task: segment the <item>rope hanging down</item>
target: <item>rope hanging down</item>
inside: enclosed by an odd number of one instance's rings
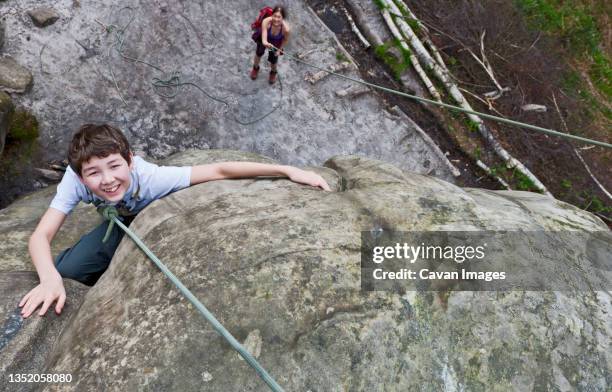
[[[258,374],[263,381],[275,392],[285,392],[280,386],[272,377],[258,362],[223,326],[214,316],[182,283],[154,254],[140,239],[140,238],[121,222],[117,209],[113,206],[98,207],[98,211],[105,219],[109,220],[109,229],[113,223],[118,225],[136,244],[157,266],[193,305],[213,327],[241,356]]]
[[[529,124],[475,111],[466,109],[456,106],[420,97],[392,89],[340,74],[302,60],[298,57],[284,51],[292,60],[325,72],[335,76],[390,93],[419,101],[428,103],[444,107],[453,110],[470,114],[478,115],[484,118],[522,128],[526,128],[551,135],[577,140],[583,142],[608,148],[612,148],[612,144],[607,143],[586,138],[570,134],[563,133],[558,131]]]

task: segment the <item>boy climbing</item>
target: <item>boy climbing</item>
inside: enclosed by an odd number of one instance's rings
[[[27,318],[42,304],[39,316],[44,315],[52,304],[56,301],[55,312],[60,315],[66,299],[62,278],[71,278],[92,286],[107,268],[124,234],[115,224],[107,241],[101,242],[110,223],[106,221],[84,236],[72,247],[60,253],[54,263],[52,258],[50,243],[73,208],[81,201],[96,205],[113,204],[121,214],[124,224],[129,225],[135,215],[153,201],[176,191],[207,181],[262,176],[284,176],[295,182],[330,190],[325,180],[316,173],[289,166],[248,162],[225,162],[187,167],[158,166],[132,154],[127,140],[121,131],[111,126],[86,124],[72,138],[68,153],[70,165],[57,188],[57,193],[29,240],[29,252],[40,279],[40,284],[28,292],[20,302],[22,317]]]
[[[286,12],[284,7],[277,6],[272,9],[270,7],[266,7],[260,11],[260,15],[257,21],[252,24],[253,29],[256,29],[251,38],[257,43],[253,66],[249,75],[253,81],[257,78],[260,67],[260,61],[266,49],[268,49],[268,60],[271,64],[271,68],[268,80],[270,84],[274,84],[277,76],[277,68],[278,56],[283,54],[283,48],[288,41],[291,31],[289,25],[285,22]]]

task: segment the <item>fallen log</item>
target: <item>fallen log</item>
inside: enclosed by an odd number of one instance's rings
[[[447,71],[434,60],[413,30],[403,18],[396,18],[398,27],[402,33],[407,39],[418,58],[423,64],[427,68],[433,72],[436,77],[444,86],[456,103],[464,109],[473,111],[474,110],[465,98],[455,83],[451,79]],[[531,181],[534,187],[543,193],[552,196],[541,181],[526,167],[506,150],[500,144],[480,117],[474,114],[467,114],[468,118],[477,125],[480,133],[499,157],[503,160],[508,168],[514,168]],[[387,6],[389,11],[398,15],[402,15],[400,10],[393,0],[380,0]]]
[[[354,18],[361,31],[363,31],[368,41],[375,47],[383,45],[382,39],[374,32],[368,27],[367,19],[358,3],[354,0],[346,0],[345,2]]]
[[[423,69],[419,61],[410,48],[401,34],[388,11],[389,10],[383,9],[382,14],[383,18],[392,34],[398,41],[403,50],[407,51],[413,67],[432,97],[437,101],[441,101],[441,96]]]

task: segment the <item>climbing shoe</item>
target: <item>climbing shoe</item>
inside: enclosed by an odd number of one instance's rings
[[[276,80],[277,76],[277,71],[270,71],[269,78],[269,84],[274,84]]]
[[[250,73],[250,77],[253,81],[254,80],[257,78],[260,67],[258,65],[257,67],[253,67]]]

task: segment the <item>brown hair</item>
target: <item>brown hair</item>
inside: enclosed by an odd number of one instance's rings
[[[82,165],[88,161],[93,157],[104,158],[114,153],[118,153],[130,164],[131,160],[129,143],[124,134],[118,129],[106,124],[97,125],[93,124],[85,124],[75,133],[69,147],[68,154],[68,159],[71,167],[77,175],[81,176]]]
[[[285,7],[278,5],[273,8],[273,14],[277,12],[280,12],[284,20],[286,17],[286,12]]]

